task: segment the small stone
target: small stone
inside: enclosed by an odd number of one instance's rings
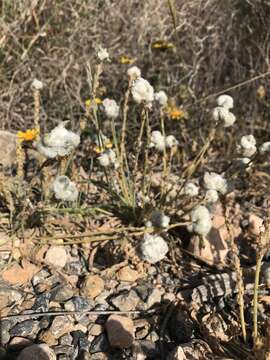
[[[70,357],[72,354],[74,349],[73,346],[65,345],[57,345],[53,347],[53,349],[56,355],[59,356],[60,354],[64,354],[70,358]]]
[[[135,343],[140,353],[141,354],[145,355],[147,359],[155,359],[159,358],[160,354],[160,350],[158,344],[148,340],[139,340],[141,341],[136,341],[136,343]]]
[[[167,360],[187,360],[187,359],[184,352],[182,347],[180,346],[179,346],[175,349],[168,355]]]
[[[90,348],[90,353],[92,354],[102,352],[107,352],[109,348],[109,343],[107,338],[105,334],[101,334],[92,341]]]
[[[32,310],[36,312],[44,312],[48,311],[49,306],[50,294],[48,293],[44,293],[36,297],[35,302],[32,307]]]
[[[9,347],[13,348],[12,349],[12,350],[17,351],[22,350],[22,349],[27,347],[33,345],[33,342],[30,340],[26,338],[18,336],[14,337],[13,337],[9,343]]]
[[[49,264],[54,266],[55,267],[63,268],[66,264],[68,258],[67,255],[65,248],[62,246],[51,246],[47,252],[46,253],[45,257],[45,261]]]
[[[93,323],[95,324],[90,324],[90,327],[89,325],[88,331],[89,335],[96,336],[100,335],[103,331],[103,326],[99,324],[97,324]]]
[[[17,359],[18,360],[56,360],[56,356],[54,352],[48,345],[44,344],[36,344],[25,348],[20,354]]]
[[[104,287],[104,282],[102,278],[96,275],[88,275],[85,279],[82,285],[80,293],[81,293],[81,295],[87,298],[93,299],[99,295],[103,291]]]
[[[140,301],[140,299],[137,294],[134,290],[131,290],[131,291],[127,293],[121,294],[111,300],[113,305],[118,309],[121,311],[130,311],[136,309],[137,306]]]
[[[17,336],[33,338],[35,337],[39,330],[39,323],[38,321],[30,320],[26,320],[24,321],[23,321],[14,326],[10,331],[10,335],[13,337]]]
[[[0,289],[0,310],[1,310],[6,307],[10,306],[14,303],[18,304],[21,300],[22,299],[22,295],[19,291],[12,288],[11,287],[1,286]]]
[[[12,165],[16,163],[16,141],[17,137],[16,134],[14,134],[8,131],[0,130],[0,164],[1,164],[5,167],[11,167]]]
[[[56,345],[58,344],[58,340],[55,337],[50,330],[45,330],[45,331],[39,334],[39,340],[49,345],[50,346]]]
[[[73,340],[72,335],[71,337],[71,333],[70,335],[69,333],[64,335],[59,339],[59,343],[62,345],[71,345]]]
[[[254,214],[251,214],[249,217],[248,222],[249,220],[249,226],[248,228],[252,235],[258,236],[261,232],[265,230],[265,228],[263,224],[263,219]]]
[[[88,311],[92,309],[93,307],[94,306],[92,301],[88,299],[86,299],[80,296],[74,296],[73,298],[69,300],[64,304],[65,310],[70,311]]]
[[[140,274],[135,270],[131,269],[129,266],[125,266],[118,271],[117,276],[119,281],[132,282],[134,282],[140,278]]]
[[[162,295],[164,292],[163,288],[162,290],[154,287],[154,289],[152,289],[148,297],[146,305],[148,309],[152,307],[154,305],[160,304]]]
[[[73,330],[73,324],[70,317],[68,316],[57,316],[53,321],[49,330],[50,330],[54,337],[57,339],[67,333],[68,333]]]
[[[73,297],[74,293],[73,289],[69,286],[60,286],[55,289],[53,289],[51,296],[51,300],[61,303],[66,301]]]
[[[145,285],[140,285],[135,288],[137,289],[135,289],[138,294],[143,301],[146,302],[146,301],[148,297],[149,291],[149,287]]]
[[[78,276],[82,275],[83,271],[83,266],[81,262],[79,261],[71,261],[67,263],[64,270],[65,270],[65,272],[71,275]]]
[[[110,344],[112,347],[123,348],[127,348],[131,347],[134,339],[134,328],[133,321],[129,318],[123,316],[115,315],[111,315],[108,319],[105,325],[108,337]]]

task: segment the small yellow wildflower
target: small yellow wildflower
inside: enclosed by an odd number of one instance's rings
[[[113,146],[114,145],[110,142],[107,143],[103,145],[105,146],[100,146],[96,145],[93,147],[93,151],[97,154],[101,154],[102,153],[107,149],[111,149]]]
[[[173,120],[179,120],[185,118],[186,118],[187,113],[186,115],[186,113],[183,109],[175,107],[168,107],[167,112],[168,112],[168,116]]]
[[[119,61],[120,61],[121,64],[125,64],[130,65],[134,63],[135,61],[135,59],[125,56],[121,56]]]
[[[91,106],[92,102],[92,101],[91,99],[87,99],[85,102],[85,106],[89,108]],[[99,98],[97,96],[94,100],[94,101],[96,105],[100,105],[102,102],[103,101]]]
[[[266,93],[265,89],[263,85],[260,85],[257,90],[257,95],[259,99],[264,99],[266,95]]]
[[[173,43],[172,42],[168,42],[161,40],[163,41],[158,41],[153,44],[153,48],[156,49],[164,50],[171,49],[175,47]]]
[[[17,136],[20,141],[31,141],[36,139],[39,133],[38,129],[27,129],[24,133],[23,131],[19,131],[17,132]]]

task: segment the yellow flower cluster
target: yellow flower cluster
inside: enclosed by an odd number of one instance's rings
[[[39,134],[39,130],[37,129],[28,129],[24,132],[25,131],[19,131],[17,132],[17,136],[20,141],[31,141],[35,140],[38,136]]]
[[[153,44],[153,48],[156,49],[164,50],[171,49],[175,47],[173,43],[171,42],[162,41],[158,41]]]
[[[106,143],[102,145],[104,146],[100,146],[96,145],[93,147],[93,151],[97,154],[101,154],[102,153],[107,149],[111,149],[113,146],[113,144],[109,141]]]
[[[187,118],[187,113],[182,109],[175,106],[172,106],[167,108],[167,113],[169,117],[173,120],[178,120]]]
[[[91,104],[92,106],[93,101],[91,99],[87,99],[85,102],[85,106],[88,108],[90,108]],[[102,102],[103,101],[99,98],[97,96],[94,100],[94,102],[96,105],[100,105]]]
[[[131,58],[127,56],[121,56],[119,61],[120,61],[121,64],[131,65],[132,64],[136,61],[135,60],[134,58]]]

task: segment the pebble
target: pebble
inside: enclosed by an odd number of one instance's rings
[[[55,266],[53,267],[56,267],[62,268],[66,265],[68,257],[65,249],[63,246],[51,246],[47,252],[46,251],[45,260],[48,264]]]
[[[101,294],[104,288],[104,282],[102,278],[96,275],[88,275],[84,280],[80,292],[81,295],[87,298],[94,299],[99,295]]]
[[[148,309],[152,307],[153,305],[157,305],[160,304],[162,295],[163,295],[164,291],[164,289],[155,288],[151,290],[149,295],[147,299],[146,308]]]
[[[20,354],[17,359],[18,360],[56,360],[56,356],[54,352],[48,345],[44,344],[36,344],[25,348]]]
[[[131,291],[127,293],[121,294],[115,297],[111,300],[113,305],[118,309],[121,311],[130,311],[136,309],[137,306],[140,301],[140,299],[137,294],[134,290],[131,290]]]
[[[51,331],[52,335],[57,339],[65,334],[70,332],[73,328],[73,323],[70,316],[58,316],[56,317],[55,317],[50,327],[49,331]]]
[[[125,266],[118,271],[117,276],[117,277],[119,281],[130,282],[134,282],[140,278],[140,274],[135,270],[131,269],[129,266]]]
[[[158,359],[160,355],[160,350],[158,344],[148,340],[139,340],[141,341],[136,341],[135,345],[136,344],[140,352],[141,353],[146,356],[147,359]]]
[[[108,340],[107,336],[104,333],[100,335],[93,340],[90,346],[90,352],[91,354],[101,352],[107,352],[110,346]]]
[[[84,269],[82,263],[79,261],[71,261],[67,263],[64,270],[65,270],[65,272],[71,275],[75,275],[78,276],[82,275]]]
[[[25,320],[15,325],[10,331],[11,338],[12,337],[18,336],[25,337],[34,338],[38,332],[39,330],[39,321],[29,320]]]
[[[96,336],[100,335],[103,331],[103,326],[99,324],[97,324],[93,323],[95,324],[90,324],[89,328],[88,326],[88,331],[89,335]]]
[[[88,311],[92,309],[94,304],[93,303],[90,299],[86,299],[80,296],[74,296],[73,298],[69,300],[64,304],[65,310],[70,311]]]
[[[71,345],[73,340],[73,339],[72,335],[68,333],[68,334],[63,335],[59,340],[59,343],[62,345]]]
[[[32,307],[32,310],[36,312],[44,312],[48,311],[49,306],[50,294],[51,293],[44,293],[38,296],[37,295],[35,302]]]
[[[51,291],[51,300],[53,300],[60,303],[65,302],[73,297],[74,293],[73,289],[69,286],[62,285],[64,286],[59,286]]]
[[[112,347],[123,348],[127,348],[131,347],[134,339],[134,326],[133,322],[130,318],[118,315],[110,315],[105,325],[108,337],[110,344]]]
[[[33,342],[30,340],[26,338],[18,336],[14,337],[13,337],[9,343],[9,347],[13,349],[11,350],[17,351],[21,350],[26,347],[29,346],[33,345]]]
[[[135,290],[136,290],[136,291],[140,297],[144,302],[147,300],[149,292],[149,287],[145,285],[140,285],[138,286],[137,286]]]
[[[22,299],[22,295],[19,291],[14,289],[11,287],[4,286],[0,286],[0,310],[1,310],[6,307],[10,306],[14,303],[18,304]]]

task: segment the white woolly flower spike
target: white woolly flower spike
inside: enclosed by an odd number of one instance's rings
[[[206,203],[212,204],[218,201],[219,199],[218,192],[215,190],[207,190],[205,195],[205,199]]]
[[[227,191],[228,186],[227,183],[226,179],[221,175],[218,174],[214,172],[206,172],[203,179],[204,181],[204,185],[207,190],[215,190],[221,193],[221,194],[225,194]]]
[[[36,79],[34,79],[32,83],[32,85],[33,89],[38,90],[38,91],[42,89],[43,89],[43,84],[40,80]]]
[[[188,230],[195,233],[199,235],[206,236],[210,231],[212,227],[212,223],[211,216],[209,210],[204,206],[200,205],[195,207],[196,208],[192,210],[191,214],[191,218],[192,224],[188,226]]]
[[[74,201],[77,199],[78,195],[78,191],[74,182],[70,181],[70,179],[66,176],[57,176],[52,185],[52,188],[54,192],[55,198],[64,201]]]
[[[165,137],[162,135],[160,131],[156,130],[154,131],[152,131],[151,136],[149,147],[151,148],[155,148],[157,150],[161,152],[165,150],[165,148],[171,148],[175,147],[179,144],[175,137],[173,135],[169,135]]]
[[[161,237],[162,236],[145,234],[141,244],[140,247],[141,254],[143,259],[152,264],[156,263],[162,260],[166,255],[169,249],[167,244],[166,241]]]
[[[166,106],[168,102],[168,97],[166,93],[162,90],[154,94],[154,97],[157,102],[158,102],[160,106]]]
[[[156,210],[151,213],[149,221],[146,222],[146,226],[149,227],[166,228],[169,224],[171,219],[162,212],[158,210]]]
[[[234,101],[232,97],[228,95],[224,94],[225,95],[221,95],[217,98],[217,102],[218,106],[220,106],[229,110],[230,108],[231,110],[234,106]]]
[[[109,54],[107,50],[108,49],[102,48],[101,46],[98,48],[97,55],[100,61],[110,60],[109,59]]]
[[[195,196],[197,196],[199,193],[199,187],[193,183],[191,182],[187,182],[184,187],[184,194],[192,197]]]
[[[115,168],[115,170],[119,166],[115,152],[111,149],[108,149],[100,155],[97,159],[102,167],[108,167],[110,166]]]
[[[111,118],[115,119],[119,114],[119,107],[116,102],[116,101],[112,99],[107,98],[105,99],[104,99],[102,103],[106,114],[109,118]]]
[[[145,103],[149,105],[153,102],[154,98],[154,90],[153,88],[148,81],[141,77],[133,81],[131,91],[134,101],[140,104]]]
[[[141,77],[141,71],[137,66],[133,66],[131,67],[127,70],[127,72],[128,76],[133,80],[134,80]]]
[[[224,128],[232,126],[236,120],[236,118],[234,114],[230,112],[227,108],[221,106],[217,106],[219,107],[214,108],[213,113],[213,117],[216,123],[217,122],[223,122]]]
[[[270,151],[270,141],[266,142],[265,142],[260,146],[259,151],[261,154],[269,153]]]
[[[44,140],[43,138],[43,143],[40,141],[36,143],[37,150],[46,157],[50,158],[54,158],[58,156],[63,157],[70,154],[80,143],[80,136],[69,130],[65,129],[66,122],[61,122],[58,126],[53,129],[49,134],[45,135]]]
[[[256,145],[256,140],[254,136],[252,135],[245,135],[247,136],[242,136],[240,142],[240,150],[244,157],[248,157],[248,158],[254,155],[257,150]]]
[[[165,141],[166,147],[170,149],[175,147],[178,146],[179,143],[173,135],[168,135],[167,137],[166,135]]]

